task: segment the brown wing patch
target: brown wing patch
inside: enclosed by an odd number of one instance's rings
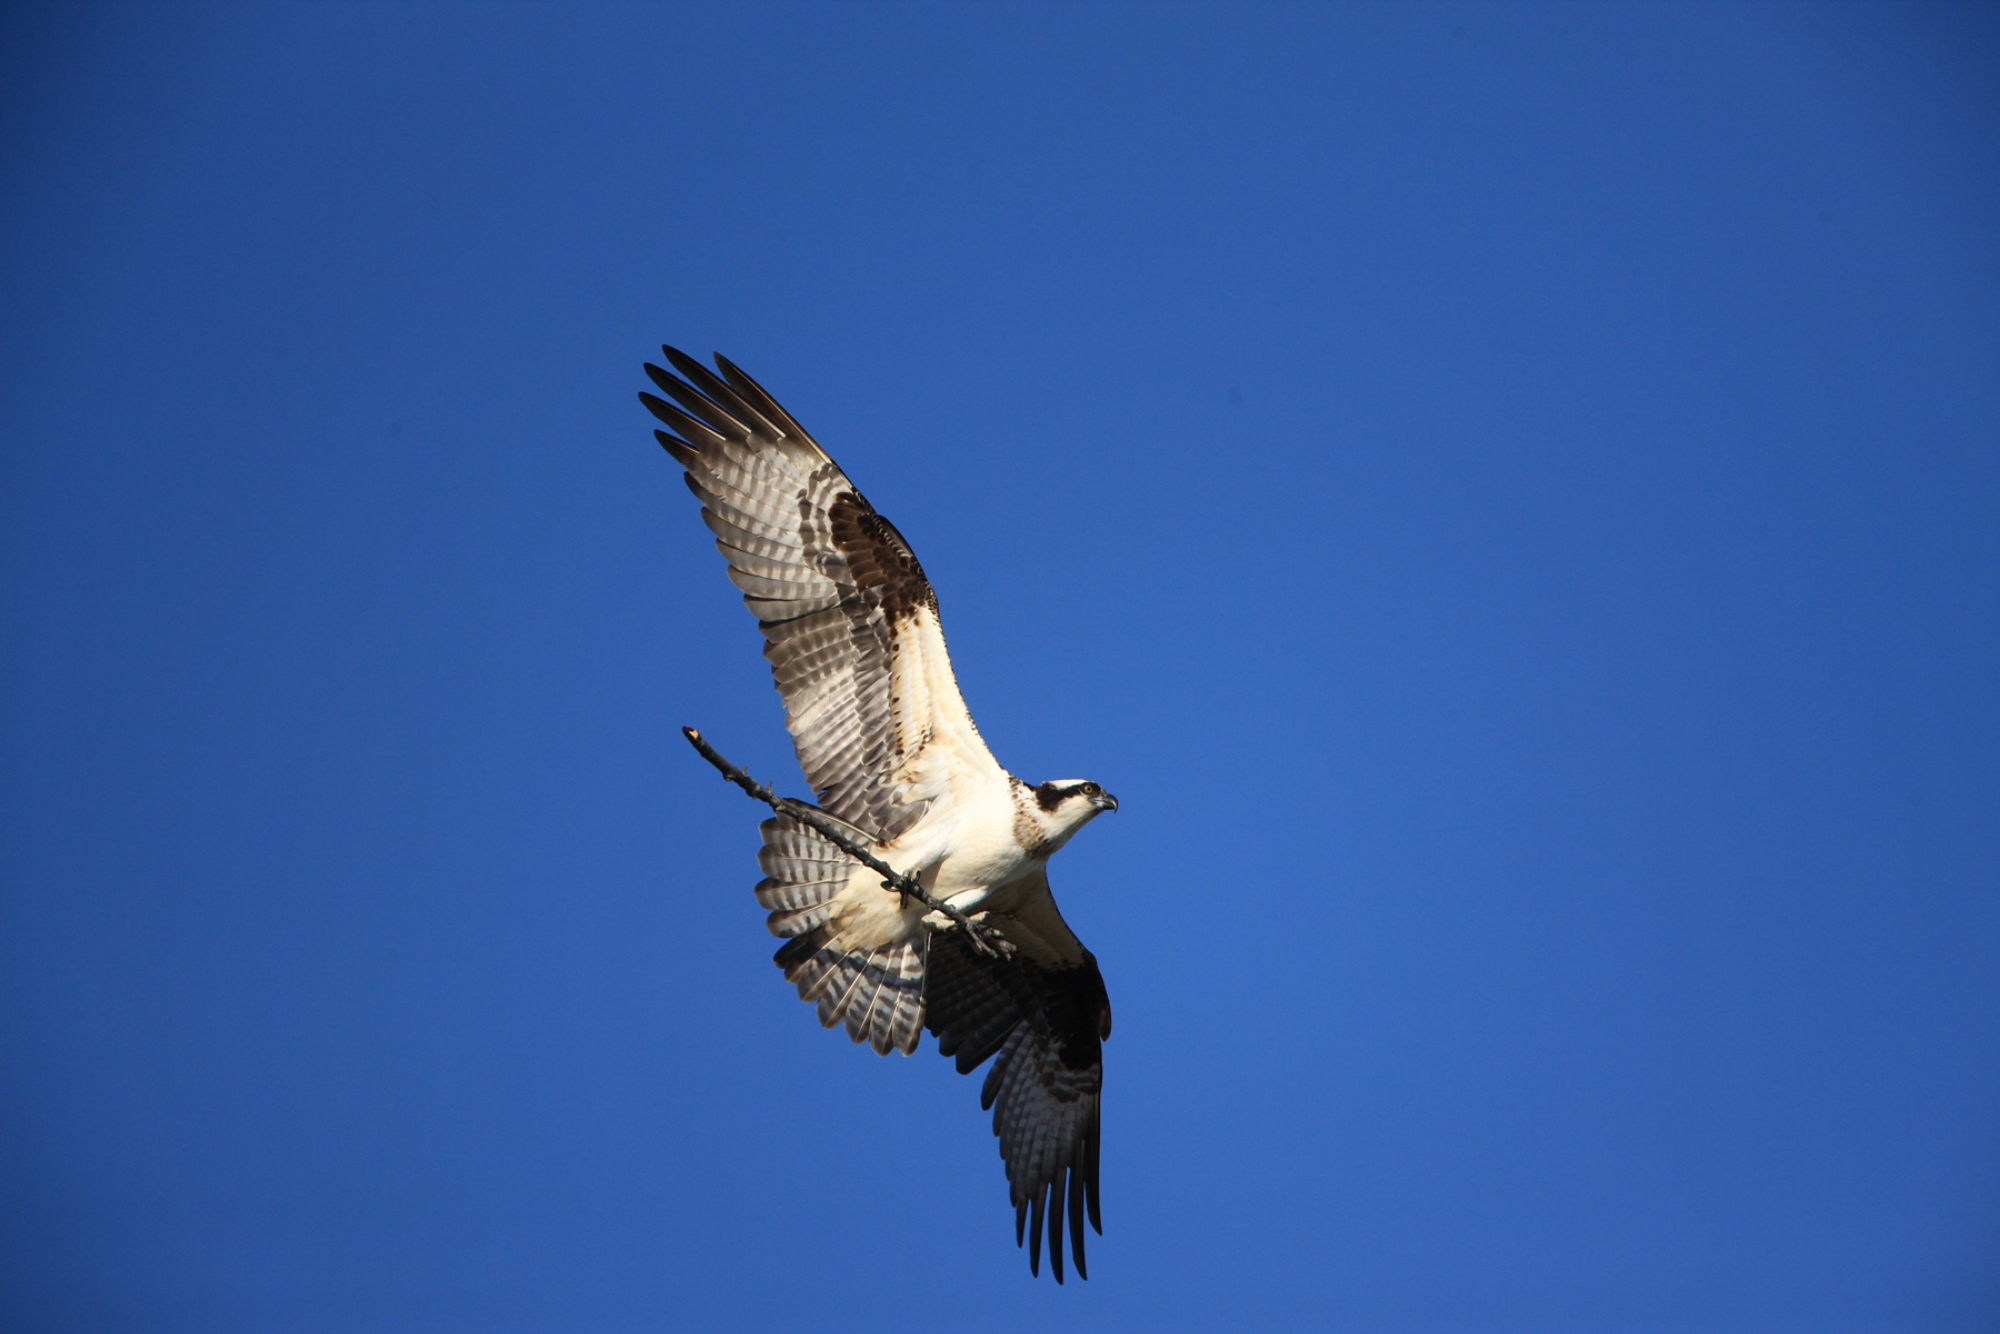
[[[925,605],[936,611],[936,596],[913,550],[892,523],[875,511],[860,494],[850,490],[835,496],[827,509],[832,540],[845,557],[856,587],[876,592],[879,604],[892,626]]]
[[[684,380],[655,365],[645,368],[654,385],[674,401],[642,393],[646,408],[677,434],[657,433],[661,443],[682,466],[746,604],[757,617],[802,767],[823,808],[887,842],[919,820],[927,806],[899,796],[899,769],[930,738],[926,720],[899,719],[891,683],[901,631],[922,607],[936,608],[936,598],[908,541],[871,506],[811,437],[750,378],[719,357],[720,377],[671,347],[664,354]]]

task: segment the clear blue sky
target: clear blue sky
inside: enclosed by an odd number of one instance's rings
[[[0,35],[1,356],[0,1319],[19,1331],[1188,1329],[1970,1331],[2000,1326],[2000,19],[1992,7],[85,6],[10,8]],[[758,812],[689,754],[675,729],[695,723],[756,772],[802,790],[753,629],[635,395],[661,340],[736,359],[811,428],[917,547],[937,587],[966,695],[996,754],[1024,778],[1096,777],[1124,801],[1055,860],[1055,890],[1111,988],[1100,1239],[1086,1284],[1029,1280],[976,1086],[932,1053],[881,1060],[818,1028],[775,971],[752,887]]]

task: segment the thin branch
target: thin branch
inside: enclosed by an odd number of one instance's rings
[[[775,811],[811,828],[848,855],[883,876],[882,889],[916,900],[935,912],[941,913],[965,932],[977,951],[996,958],[1012,952],[1012,945],[998,931],[973,920],[961,910],[932,895],[913,878],[897,871],[850,837],[844,824],[813,806],[776,795],[768,785],[761,784],[716,751],[695,728],[683,727],[682,731],[694,748],[729,781],[752,797],[771,806]]]

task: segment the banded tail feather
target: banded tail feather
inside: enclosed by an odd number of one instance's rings
[[[803,1000],[814,1003],[821,1026],[830,1028],[843,1024],[853,1041],[868,1043],[878,1054],[913,1053],[924,1029],[924,973],[927,950],[921,935],[852,951],[835,944],[832,919],[838,898],[857,863],[813,830],[783,815],[762,822],[763,845],[758,858],[767,876],[755,889],[759,903],[772,910],[766,922],[773,934],[790,938],[773,956]]]
[[[832,900],[846,885],[857,862],[811,828],[783,815],[762,821],[760,828],[764,844],[757,857],[766,877],[753,890],[760,905],[770,909],[766,927],[776,936],[797,937],[822,924],[833,909]]]
[[[823,924],[781,946],[774,958],[803,1000],[815,1003],[820,1024],[828,1029],[843,1023],[854,1042],[867,1042],[879,1055],[894,1050],[912,1055],[923,1033],[923,972],[925,951],[920,941],[907,940],[865,950],[847,951],[827,943],[830,932]]]

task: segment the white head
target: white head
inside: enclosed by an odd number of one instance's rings
[[[1046,855],[1058,849],[1081,827],[1102,812],[1118,810],[1118,800],[1094,782],[1078,779],[1049,780],[1027,791],[1035,806],[1035,818],[1044,837],[1034,851],[1040,855]]]

